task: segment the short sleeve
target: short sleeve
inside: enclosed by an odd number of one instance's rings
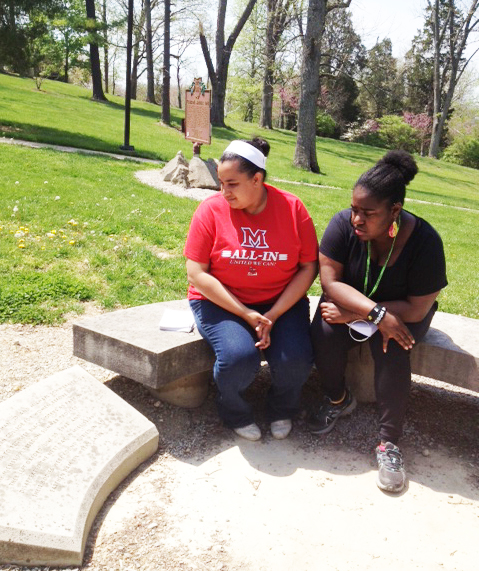
[[[215,226],[213,213],[207,201],[200,204],[193,216],[190,225],[183,253],[185,257],[199,263],[209,263],[211,253],[215,239]]]
[[[312,219],[303,203],[299,202],[299,219],[298,230],[301,243],[301,249],[299,259],[299,263],[303,263],[316,261],[318,257],[318,241],[316,231]]]
[[[443,244],[439,234],[429,225],[417,250],[416,254],[412,260],[408,273],[408,295],[415,296],[429,295],[442,289],[447,286],[446,265]]]
[[[350,234],[347,227],[349,223],[346,219],[348,211],[341,211],[333,216],[328,225],[322,237],[319,249],[320,252],[327,257],[341,264],[345,265],[347,261],[349,249],[348,248]]]

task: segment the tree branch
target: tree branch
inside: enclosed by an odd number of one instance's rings
[[[343,8],[347,8],[351,5],[351,0],[346,0],[342,2],[336,2],[328,6],[326,6],[326,13],[328,13],[332,11],[333,10]]]
[[[207,40],[204,34],[203,27],[200,21],[199,32],[200,42],[203,54],[211,81],[215,83],[217,79],[216,73],[212,62],[209,49]]]

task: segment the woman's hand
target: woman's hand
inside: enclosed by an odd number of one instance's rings
[[[245,316],[244,318],[250,326],[254,328],[257,334],[259,341],[254,345],[259,349],[265,349],[271,344],[270,333],[273,326],[273,322],[267,317],[267,314],[263,315],[256,311],[250,310]]]
[[[408,350],[412,349],[415,341],[410,331],[401,319],[388,311],[380,322],[378,327],[383,337],[383,350],[386,354],[389,340],[394,339],[403,349]]]
[[[322,318],[329,324],[335,324],[346,323],[355,319],[358,319],[358,316],[352,312],[338,306],[332,302],[322,302],[320,306]]]

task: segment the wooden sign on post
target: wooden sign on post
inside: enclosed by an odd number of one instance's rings
[[[200,144],[211,144],[210,108],[211,102],[211,91],[206,89],[206,87],[202,82],[201,78],[195,78],[190,88],[186,91],[185,102],[185,138]]]

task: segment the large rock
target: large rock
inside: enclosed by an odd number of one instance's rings
[[[160,172],[160,179],[166,181],[171,181],[177,172],[180,166],[188,168],[188,162],[180,150],[175,157],[166,164]]]
[[[15,564],[33,566],[81,566],[87,535],[95,517],[108,495],[133,470],[156,451],[158,444],[158,432],[155,426],[135,409],[84,370],[77,366],[56,374],[35,384],[0,404],[0,564]]]
[[[203,161],[199,156],[193,156],[189,164],[189,174],[188,179],[190,187],[197,188],[204,188],[216,190],[219,190],[220,186],[217,173],[217,165],[214,159],[208,159],[208,161]]]
[[[179,165],[171,177],[170,182],[176,185],[181,186],[185,188],[189,188],[190,184],[189,183],[189,170],[187,166]]]

